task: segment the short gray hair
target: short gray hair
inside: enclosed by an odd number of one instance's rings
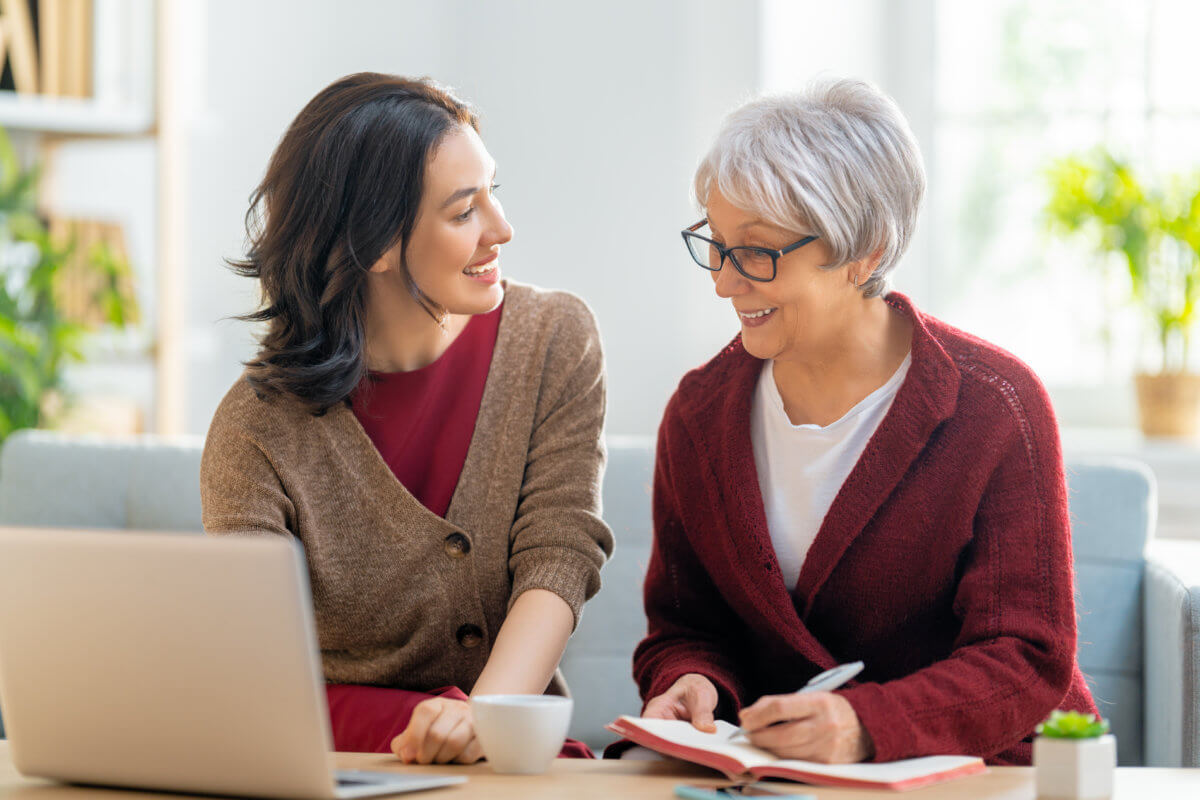
[[[864,81],[823,79],[799,93],[768,96],[747,103],[727,115],[714,144],[697,169],[694,182],[696,198],[703,207],[714,184],[731,203],[783,228],[819,235],[834,254],[829,270],[864,258],[882,247],[882,259],[861,289],[866,297],[878,296],[887,290],[887,277],[906,250],[914,230],[926,183],[924,167],[915,138],[895,102],[876,88]]]

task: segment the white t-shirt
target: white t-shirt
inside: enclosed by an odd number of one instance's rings
[[[835,497],[891,406],[911,364],[911,353],[888,381],[857,404],[841,418],[825,427],[814,424],[793,425],[787,416],[773,374],[773,360],[767,360],[760,373],[751,413],[751,432],[754,456],[770,535],[788,591],[795,589],[802,563]]]

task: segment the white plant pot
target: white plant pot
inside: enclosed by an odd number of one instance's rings
[[[1110,733],[1099,737],[1083,739],[1056,738],[1041,736],[1036,737],[1033,744],[1033,762],[1035,769],[1037,793],[1039,800],[1046,798],[1079,800],[1111,797],[1116,759],[1116,740]]]

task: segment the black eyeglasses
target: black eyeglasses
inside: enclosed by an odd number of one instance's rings
[[[694,261],[704,269],[716,272],[722,269],[725,259],[729,259],[740,274],[749,279],[760,282],[771,282],[776,276],[778,259],[820,237],[813,235],[805,237],[779,250],[748,246],[726,247],[695,232],[707,224],[707,219],[703,219],[681,232],[686,246]]]

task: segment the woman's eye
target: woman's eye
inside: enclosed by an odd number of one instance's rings
[[[496,183],[492,183],[490,187],[490,192],[494,194],[500,187],[500,184]]]
[[[762,251],[751,249],[740,251],[739,255],[749,261],[760,262],[770,260],[770,255]]]
[[[475,211],[475,207],[470,207],[465,211],[461,214],[457,215],[454,219],[460,222],[464,222],[468,221]]]

